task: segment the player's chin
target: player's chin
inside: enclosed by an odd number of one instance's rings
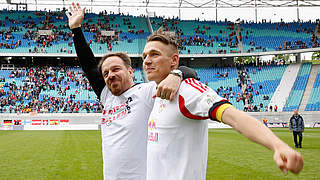
[[[153,81],[155,77],[154,73],[150,72],[147,72],[146,75],[149,81]]]
[[[110,83],[109,85],[108,83],[108,88],[111,92],[111,93],[115,95],[118,94],[119,91],[121,91],[121,88],[119,84],[117,83]]]
[[[110,88],[111,93],[116,96],[122,95],[121,94],[121,89],[119,88]]]

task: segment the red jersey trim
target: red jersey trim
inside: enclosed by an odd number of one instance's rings
[[[191,113],[185,106],[185,102],[184,98],[180,95],[179,96],[179,108],[181,113],[186,117],[191,119],[200,120],[204,120],[210,118],[208,117],[204,117],[191,114]]]
[[[200,82],[195,80],[195,79],[192,78],[191,80],[192,82],[193,83],[197,85],[202,89],[205,91],[209,90],[208,89],[208,87]]]
[[[208,90],[208,87],[207,86],[203,86],[200,82],[196,82],[195,79],[191,78],[186,79],[183,81],[187,82],[185,83],[191,86],[196,89],[202,93]]]

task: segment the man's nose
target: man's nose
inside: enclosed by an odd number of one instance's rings
[[[144,64],[146,65],[151,64],[151,58],[150,60],[149,56],[146,56],[144,60]]]
[[[111,72],[110,71],[107,77],[108,80],[111,80],[115,78],[115,73]]]

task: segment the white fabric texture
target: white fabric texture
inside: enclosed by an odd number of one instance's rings
[[[146,168],[147,146],[147,122],[154,103],[152,96],[154,94],[156,85],[154,82],[135,85],[119,96],[113,96],[106,86],[101,95],[101,101],[104,106],[104,111],[101,123],[103,161],[103,171],[105,180],[146,180]]]
[[[215,103],[224,99],[219,96],[211,89],[205,85],[191,78],[185,80],[181,83],[177,98],[172,102],[158,98],[156,98],[154,106],[148,122],[148,144],[147,173],[147,180],[202,180],[206,179],[206,173],[208,150],[208,120],[207,122],[209,108]]]

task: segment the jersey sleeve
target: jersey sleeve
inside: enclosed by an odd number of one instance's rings
[[[105,86],[102,91],[101,93],[100,100],[103,106],[105,106],[106,100],[108,96],[112,95],[110,90],[109,90],[107,86]]]
[[[220,96],[213,90],[209,87],[196,80],[192,78],[187,78],[189,79],[184,80],[180,87],[178,100],[179,102],[179,108],[181,113],[186,117],[192,119],[201,120],[210,119],[222,122],[221,121],[221,117],[224,110],[233,105],[231,105],[228,101]]]
[[[147,107],[151,107],[149,108],[152,109],[155,101],[155,100],[156,99],[151,97],[155,94],[156,90],[156,86],[157,86],[155,82],[153,81],[146,83],[142,83],[139,85],[143,86],[144,89],[143,94],[143,99],[146,104]]]

